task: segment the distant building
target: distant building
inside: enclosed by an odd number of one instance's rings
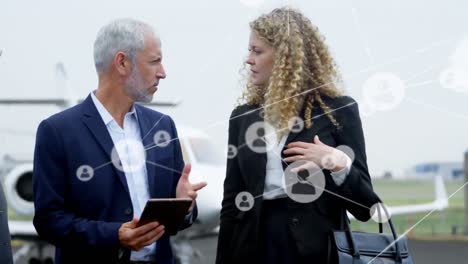
[[[455,181],[464,179],[464,171],[462,162],[433,162],[429,163],[424,163],[418,164],[408,169],[405,175],[407,178],[416,179],[431,179],[437,175],[441,175],[444,180],[451,180]]]

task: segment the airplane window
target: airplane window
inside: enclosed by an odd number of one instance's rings
[[[203,138],[190,138],[189,141],[195,156],[196,162],[215,165],[223,165],[225,161],[225,155],[222,154],[210,140]]]

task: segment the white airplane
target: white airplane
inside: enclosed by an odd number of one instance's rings
[[[171,240],[178,263],[189,264],[194,257],[200,257],[199,253],[194,250],[190,243],[190,238],[206,235],[216,234],[219,224],[219,214],[221,207],[226,155],[219,150],[205,132],[188,127],[178,126],[179,137],[185,162],[192,163],[191,180],[195,182],[202,180],[207,181],[208,185],[198,194],[197,201],[199,212],[197,220],[191,228],[181,232]],[[13,157],[5,154],[2,161],[0,156],[0,182],[2,178],[2,170],[7,172],[3,177],[5,195],[11,209],[18,215],[32,217],[34,213],[34,208],[32,190],[32,152],[29,157]],[[36,259],[43,263],[51,263],[52,259],[43,259],[43,248],[48,244],[40,239],[31,221],[9,221],[10,234],[12,238],[28,242],[14,254],[14,260],[27,255],[35,247],[40,254]],[[23,104],[30,105],[55,105],[62,109],[65,109],[81,102],[66,85],[66,74],[62,63],[58,63],[56,67],[58,86],[62,88],[65,93],[64,99],[30,99],[12,100],[0,99],[0,105],[8,104],[13,105]],[[442,177],[436,177],[435,181],[436,197],[433,202],[424,204],[387,207],[392,215],[411,214],[435,210],[442,210],[448,207],[448,201]],[[149,105],[156,106],[172,107],[178,105],[179,101],[168,101],[164,102],[160,101]],[[355,218],[349,214],[350,220]]]
[[[449,207],[448,198],[442,176],[438,175],[434,177],[435,199],[434,201],[428,203],[408,205],[394,206],[387,206],[385,203],[374,209],[379,209],[384,221],[389,218],[385,215],[385,211],[381,206],[385,207],[390,216],[404,215],[420,213],[429,212],[433,210],[437,211],[441,211]],[[376,210],[373,215],[372,214],[373,219],[378,219],[377,212]],[[355,219],[352,214],[348,213],[349,220]]]

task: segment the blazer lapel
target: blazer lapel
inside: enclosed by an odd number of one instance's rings
[[[143,145],[146,150],[146,160],[153,162],[155,161],[155,154],[156,150],[154,140],[154,135],[157,130],[157,124],[159,123],[154,124],[149,120],[147,116],[143,114],[139,105],[135,103],[135,108],[137,113],[137,117],[140,128],[140,131]],[[148,188],[149,188],[150,197],[156,197],[156,193],[158,193],[156,189],[158,186],[156,183],[156,167],[152,165],[148,166],[145,162],[145,164],[147,171]]]
[[[106,127],[94,104],[90,95],[83,101],[83,112],[84,114],[82,119],[85,124],[92,133],[95,139],[106,154],[111,162],[111,155],[114,144]],[[124,172],[121,171],[114,167],[114,169],[123,187],[128,194],[129,190]],[[110,166],[114,166],[113,164]]]
[[[266,152],[261,152],[259,153],[249,149],[244,153],[248,153],[248,156],[246,156],[246,161],[252,166],[248,166],[250,170],[248,174],[244,175],[252,175],[243,179],[250,184],[249,185],[255,188],[257,192],[263,192],[264,185],[265,181],[267,160],[267,156]],[[241,129],[242,136],[245,138],[246,130],[252,125],[257,122],[264,122],[264,118],[261,114],[262,108],[258,106],[253,106],[251,111],[246,114],[245,119],[246,121],[244,129]],[[245,142],[243,148],[250,148]]]

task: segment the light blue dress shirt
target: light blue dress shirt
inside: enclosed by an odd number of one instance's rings
[[[134,217],[140,218],[142,212],[148,199],[150,198],[147,177],[146,161],[135,160],[142,157],[139,155],[135,155],[131,152],[133,148],[128,144],[142,143],[141,134],[136,111],[133,105],[130,112],[125,115],[122,129],[92,91],[91,97],[98,111],[104,122],[111,137],[119,157],[125,158],[125,162],[122,162],[124,173],[126,178],[134,213]],[[156,242],[143,248],[137,252],[132,250],[130,260],[135,261],[154,261],[156,250]],[[132,169],[125,169],[127,165]],[[137,164],[143,164],[139,167]]]

